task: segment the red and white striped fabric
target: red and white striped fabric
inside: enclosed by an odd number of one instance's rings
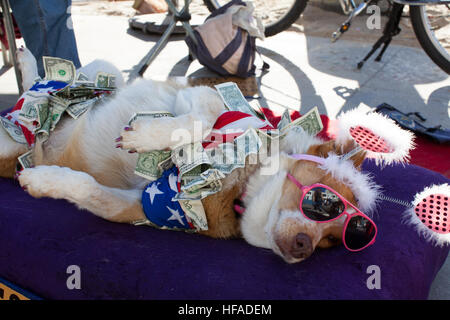
[[[251,128],[263,130],[274,130],[275,128],[270,123],[250,114],[238,111],[224,111],[218,118],[215,123],[211,132],[203,143],[203,147],[206,149],[214,148],[223,143],[233,142],[236,138],[243,134],[247,129]]]

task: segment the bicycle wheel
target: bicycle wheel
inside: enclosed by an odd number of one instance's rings
[[[270,37],[287,29],[298,19],[305,8],[308,0],[254,0],[256,14],[261,18],[265,28],[265,36]],[[229,0],[203,0],[204,3],[211,12],[216,9],[229,2]]]
[[[414,31],[419,42],[424,50],[433,61],[443,70],[450,75],[450,6],[446,4],[443,5],[410,6],[410,17]]]

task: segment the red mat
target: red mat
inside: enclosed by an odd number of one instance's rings
[[[416,136],[415,142],[417,146],[410,152],[411,158],[409,163],[417,165],[440,173],[450,179],[450,146],[436,143],[421,136]],[[336,131],[336,120],[330,120],[326,115],[321,115],[322,123],[323,121],[324,129],[319,134],[320,137],[327,140],[335,137]],[[280,120],[281,116],[274,114],[271,110],[263,108],[263,111],[270,122],[275,126],[277,125]],[[300,117],[300,113],[294,110],[291,114],[291,118],[294,120]]]

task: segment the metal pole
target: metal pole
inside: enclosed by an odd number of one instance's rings
[[[172,20],[167,28],[164,33],[158,41],[152,48],[143,60],[144,60],[144,63],[138,72],[139,76],[143,76],[143,75],[149,66],[156,57],[166,45],[171,34],[174,29],[176,24],[176,20]]]
[[[143,61],[137,74],[131,74],[128,82],[132,81],[138,76],[142,77],[145,72],[149,66],[156,57],[166,45],[177,23],[177,19],[183,14],[187,14],[189,17],[189,6],[192,0],[184,0],[184,7],[180,10],[177,9],[176,5],[173,0],[165,0],[168,5],[169,10],[171,14],[168,15],[170,22],[167,28],[156,44],[152,48],[148,53],[141,61]],[[193,39],[194,43],[197,43],[197,40],[194,35],[193,30],[191,26],[188,21],[180,21],[182,25],[185,30],[187,35]]]
[[[23,92],[22,81],[22,75],[18,65],[16,54],[17,49],[15,39],[15,35],[12,17],[10,10],[9,0],[1,0],[1,5],[2,9],[5,28],[7,36],[10,54],[13,64],[15,72],[18,87],[20,96]]]

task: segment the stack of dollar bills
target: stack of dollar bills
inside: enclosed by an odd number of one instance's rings
[[[35,140],[46,141],[62,117],[67,114],[74,119],[78,119],[81,115],[94,106],[103,98],[114,92],[116,88],[114,75],[102,72],[97,73],[95,81],[89,81],[88,77],[81,72],[77,74],[74,64],[70,61],[64,59],[52,57],[43,57],[43,63],[45,71],[45,79],[38,78],[30,90],[24,93],[19,100],[21,106],[16,105],[9,117],[0,117],[0,122],[12,139],[19,143],[27,144],[31,147]],[[19,157],[19,161],[25,169],[33,165],[32,156],[32,150]],[[35,139],[29,139],[30,134]],[[24,131],[28,133],[26,138]]]
[[[316,135],[324,128],[317,107],[292,122],[288,109],[284,112],[276,129],[272,131],[264,131],[257,129],[249,128],[232,142],[223,143],[212,149],[204,148],[201,141],[181,146],[169,151],[161,151],[157,150],[139,154],[135,173],[151,181],[158,179],[164,171],[176,165],[179,170],[180,191],[173,199],[180,201],[187,215],[198,230],[207,230],[207,224],[206,217],[200,200],[222,190],[222,180],[234,170],[245,166],[247,157],[252,154],[256,155],[267,147],[267,144],[276,139],[281,139],[291,130],[303,130],[312,135]],[[267,121],[262,111],[253,109],[247,101],[236,84],[232,82],[228,82],[215,86],[218,92],[222,98],[227,109],[231,111],[240,111]],[[170,113],[162,111],[160,112],[144,112],[135,114],[129,121],[129,125],[139,119],[169,117],[174,117]]]

